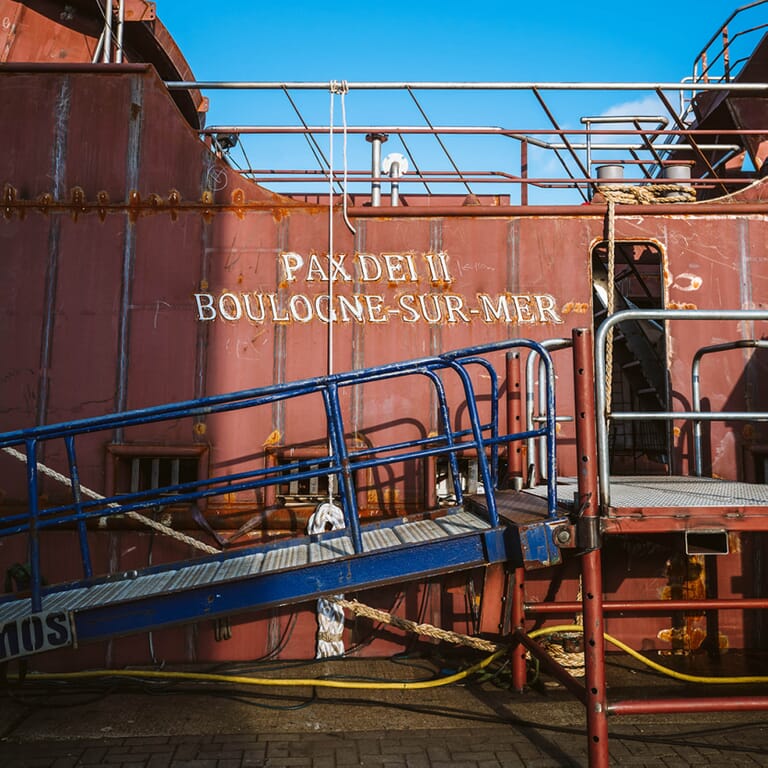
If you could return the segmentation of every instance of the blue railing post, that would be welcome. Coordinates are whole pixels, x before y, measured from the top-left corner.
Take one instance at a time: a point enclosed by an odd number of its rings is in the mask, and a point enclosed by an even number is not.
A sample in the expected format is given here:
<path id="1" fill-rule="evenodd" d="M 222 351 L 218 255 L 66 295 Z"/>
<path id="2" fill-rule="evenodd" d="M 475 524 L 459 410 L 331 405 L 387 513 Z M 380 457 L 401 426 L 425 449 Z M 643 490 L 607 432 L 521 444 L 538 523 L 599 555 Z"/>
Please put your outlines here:
<path id="1" fill-rule="evenodd" d="M 339 487 L 339 495 L 346 524 L 349 531 L 355 553 L 360 554 L 363 550 L 356 495 L 348 453 L 344 437 L 344 431 L 338 395 L 338 385 L 332 381 L 323 390 L 326 412 L 329 441 L 333 455 L 331 465 L 335 475 L 340 478 Z"/>
<path id="2" fill-rule="evenodd" d="M 29 438 L 26 442 L 27 463 L 26 464 L 30 521 L 29 526 L 29 552 L 31 583 L 31 600 L 33 612 L 40 612 L 42 608 L 40 560 L 40 548 L 38 522 L 39 518 L 39 502 L 37 464 L 37 441 Z"/>
<path id="3" fill-rule="evenodd" d="M 75 451 L 74 436 L 69 434 L 65 439 L 65 441 L 69 464 L 70 480 L 77 517 L 77 523 L 84 577 L 89 579 L 93 574 L 92 566 L 87 535 L 86 519 L 83 515 L 81 491 Z"/>
<path id="4" fill-rule="evenodd" d="M 553 519 L 558 517 L 556 485 L 557 481 L 556 440 L 555 380 L 553 361 L 547 350 L 543 349 L 541 358 L 545 363 L 547 383 L 546 390 L 546 400 L 547 404 L 546 423 L 547 469 L 547 484 L 548 518 Z"/>
<path id="5" fill-rule="evenodd" d="M 469 414 L 471 427 L 477 451 L 478 465 L 486 495 L 489 521 L 492 527 L 498 527 L 499 521 L 495 494 L 487 457 L 485 453 L 483 436 L 473 388 L 469 375 L 462 363 L 452 360 L 446 363 L 457 372 L 463 384 L 467 409 Z"/>
<path id="6" fill-rule="evenodd" d="M 450 413 L 443 383 L 438 374 L 430 369 L 426 369 L 425 374 L 432 380 L 438 400 L 438 408 L 443 426 L 443 434 L 449 447 L 448 454 L 448 461 L 454 488 L 454 493 L 457 505 L 463 502 L 463 491 L 461 487 L 461 480 L 457 454 L 453 448 L 455 441 L 450 419 Z"/>
<path id="7" fill-rule="evenodd" d="M 498 413 L 499 409 L 498 402 L 498 376 L 495 369 L 488 360 L 478 357 L 468 357 L 462 359 L 462 365 L 475 364 L 485 368 L 489 378 L 491 390 L 490 395 L 490 423 L 486 426 L 490 428 L 491 436 L 491 459 L 490 468 L 492 481 L 494 489 L 498 487 L 499 478 L 498 463 L 498 439 L 499 434 L 498 423 Z M 484 426 L 480 423 L 481 432 Z"/>

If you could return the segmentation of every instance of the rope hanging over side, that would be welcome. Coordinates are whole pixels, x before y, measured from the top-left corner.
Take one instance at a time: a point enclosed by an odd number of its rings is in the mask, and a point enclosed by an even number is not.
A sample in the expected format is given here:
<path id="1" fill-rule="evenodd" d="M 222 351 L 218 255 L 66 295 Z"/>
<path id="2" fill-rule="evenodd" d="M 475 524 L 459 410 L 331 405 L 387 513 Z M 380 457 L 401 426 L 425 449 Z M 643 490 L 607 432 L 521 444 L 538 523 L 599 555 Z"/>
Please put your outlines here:
<path id="1" fill-rule="evenodd" d="M 349 92 L 349 88 L 346 80 L 339 81 L 331 81 L 330 85 L 331 99 L 331 128 L 330 135 L 332 144 L 333 138 L 333 95 L 337 93 L 340 97 L 342 120 L 343 150 L 343 170 L 342 195 L 343 217 L 346 225 L 352 234 L 356 235 L 356 229 L 351 223 L 348 217 L 348 196 L 347 192 L 348 178 L 347 141 L 348 137 L 346 113 L 345 98 Z M 330 176 L 333 177 L 332 171 Z"/>
<path id="2" fill-rule="evenodd" d="M 190 546 L 210 554 L 220 554 L 219 550 L 158 522 L 135 511 L 129 511 L 124 513 L 128 517 L 144 525 Z M 37 462 L 37 470 L 43 474 L 71 488 L 72 480 L 40 462 Z M 79 487 L 82 494 L 94 500 L 104 500 L 105 497 L 81 484 Z M 20 461 L 27 464 L 27 456 L 11 447 L 4 447 L 3 451 Z M 118 504 L 110 503 L 106 506 L 113 508 L 118 508 Z"/>
<path id="3" fill-rule="evenodd" d="M 607 317 L 611 317 L 615 311 L 615 202 L 612 198 L 608 198 L 607 216 L 608 220 L 608 266 L 607 289 Z M 612 409 L 613 358 L 613 342 L 615 325 L 608 330 L 606 345 L 606 401 L 609 414 Z"/>
<path id="4" fill-rule="evenodd" d="M 343 637 L 344 623 L 344 609 L 336 603 L 343 599 L 343 595 L 337 595 L 327 598 L 320 598 L 317 602 L 317 619 L 318 627 L 316 649 L 316 658 L 328 658 L 342 656 L 345 650 Z M 338 530 L 346 527 L 342 509 L 329 501 L 319 505 L 308 521 L 307 527 L 308 533 L 313 534 L 320 533 L 327 530 Z"/>

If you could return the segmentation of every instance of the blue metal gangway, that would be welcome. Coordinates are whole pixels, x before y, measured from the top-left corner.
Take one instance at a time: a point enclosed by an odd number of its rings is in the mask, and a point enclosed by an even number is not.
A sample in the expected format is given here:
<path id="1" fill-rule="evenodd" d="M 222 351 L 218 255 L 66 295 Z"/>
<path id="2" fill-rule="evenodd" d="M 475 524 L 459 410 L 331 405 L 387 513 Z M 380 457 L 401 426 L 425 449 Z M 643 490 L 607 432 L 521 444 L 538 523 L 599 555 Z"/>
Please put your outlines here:
<path id="1" fill-rule="evenodd" d="M 543 547 L 545 560 L 551 540 L 551 527 L 559 518 L 556 504 L 554 372 L 549 352 L 536 342 L 517 339 L 482 345 L 436 356 L 228 394 L 0 434 L 0 448 L 26 460 L 27 510 L 0 517 L 0 537 L 25 536 L 28 542 L 30 591 L 0 599 L 0 660 L 68 645 L 272 606 L 306 601 L 327 594 L 398 582 L 503 561 L 521 562 L 521 536 L 509 535 L 509 524 L 500 518 L 496 499 L 500 484 L 499 457 L 508 443 L 542 437 L 547 441 L 547 499 L 525 495 L 527 549 L 533 540 Z M 309 396 L 321 396 L 327 428 L 327 452 L 322 456 L 168 485 L 153 490 L 87 498 L 79 481 L 78 440 L 95 433 L 264 407 Z M 100 519 L 208 499 L 212 497 L 318 477 L 334 477 L 337 490 L 334 500 L 343 514 L 344 528 L 161 564 L 135 571 L 95 574 L 87 531 Z M 427 378 L 434 394 L 440 427 L 438 434 L 382 445 L 350 448 L 340 395 L 348 388 L 373 382 L 398 381 L 414 376 Z M 440 455 L 450 464 L 454 498 L 437 513 L 360 524 L 355 472 Z M 547 414 L 540 427 L 516 433 L 502 433 L 499 428 L 499 377 L 489 355 L 522 348 L 539 354 L 545 366 Z M 62 584 L 44 585 L 41 564 L 48 531 L 73 526 L 79 534 L 82 577 Z M 67 455 L 68 501 L 45 506 L 40 495 L 41 474 L 47 469 L 38 459 L 46 446 L 62 440 Z M 458 456 L 474 455 L 484 494 L 481 504 L 469 504 L 461 487 Z M 456 376 L 469 427 L 455 428 L 444 379 Z M 489 383 L 490 416 L 483 422 L 471 373 L 478 366 Z M 532 518 L 530 508 L 540 503 Z"/>

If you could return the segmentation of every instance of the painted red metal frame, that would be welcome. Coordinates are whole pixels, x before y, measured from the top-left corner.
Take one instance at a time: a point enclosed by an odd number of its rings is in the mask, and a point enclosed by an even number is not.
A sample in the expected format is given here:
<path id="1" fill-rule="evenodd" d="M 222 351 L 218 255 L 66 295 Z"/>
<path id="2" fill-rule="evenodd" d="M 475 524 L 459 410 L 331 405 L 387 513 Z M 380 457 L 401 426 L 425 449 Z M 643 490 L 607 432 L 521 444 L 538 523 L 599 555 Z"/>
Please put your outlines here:
<path id="1" fill-rule="evenodd" d="M 607 696 L 604 625 L 605 614 L 613 612 L 643 614 L 681 610 L 751 610 L 768 608 L 768 599 L 641 600 L 603 602 L 601 543 L 603 533 L 648 533 L 656 531 L 661 518 L 638 518 L 614 520 L 615 525 L 601 513 L 599 506 L 595 420 L 594 365 L 592 332 L 588 329 L 577 329 L 573 332 L 574 376 L 579 518 L 577 522 L 578 546 L 585 552 L 581 558 L 582 600 L 559 603 L 524 603 L 524 573 L 521 568 L 515 571 L 512 595 L 513 640 L 512 663 L 513 687 L 521 691 L 525 684 L 525 651 L 534 656 L 545 670 L 586 706 L 589 768 L 607 768 L 609 764 L 607 715 L 625 715 L 768 711 L 768 696 L 753 695 L 630 700 L 608 703 Z M 583 685 L 549 655 L 546 649 L 525 633 L 525 615 L 573 614 L 583 612 L 585 677 Z M 727 518 L 731 530 L 765 530 L 765 509 L 761 514 L 736 520 Z M 690 513 L 700 516 L 712 510 L 690 509 Z"/>

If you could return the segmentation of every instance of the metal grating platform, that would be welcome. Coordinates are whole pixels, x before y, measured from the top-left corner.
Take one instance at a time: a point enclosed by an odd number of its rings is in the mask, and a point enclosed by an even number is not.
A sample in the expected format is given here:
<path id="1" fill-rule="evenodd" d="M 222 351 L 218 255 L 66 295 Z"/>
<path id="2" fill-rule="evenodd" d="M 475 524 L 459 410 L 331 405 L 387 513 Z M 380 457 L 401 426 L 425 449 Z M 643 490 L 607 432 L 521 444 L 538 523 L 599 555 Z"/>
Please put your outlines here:
<path id="1" fill-rule="evenodd" d="M 671 476 L 611 477 L 609 506 L 602 513 L 602 532 L 607 533 L 660 533 L 701 529 L 733 531 L 768 531 L 768 485 L 706 478 Z M 556 487 L 558 504 L 572 511 L 577 491 L 576 478 L 560 478 Z M 546 496 L 546 488 L 539 487 L 526 491 L 540 497 Z"/>
<path id="2" fill-rule="evenodd" d="M 766 507 L 768 513 L 768 485 L 693 477 L 645 476 L 612 477 L 610 483 L 610 507 L 612 511 L 628 508 L 688 508 Z M 576 478 L 561 478 L 556 486 L 558 503 L 572 507 L 577 489 Z M 542 486 L 525 491 L 538 496 L 546 496 L 546 488 Z"/>

